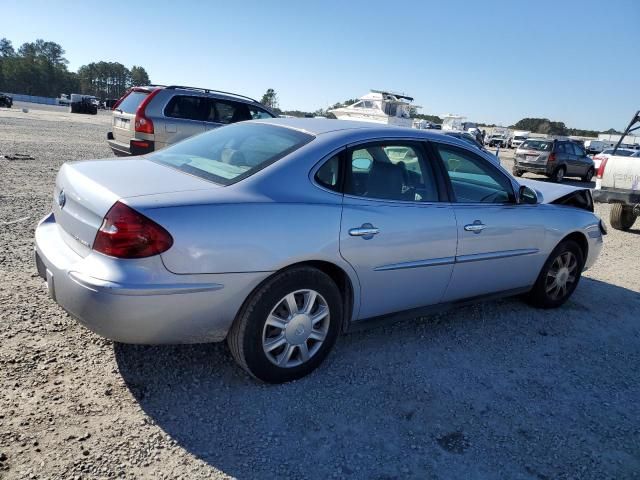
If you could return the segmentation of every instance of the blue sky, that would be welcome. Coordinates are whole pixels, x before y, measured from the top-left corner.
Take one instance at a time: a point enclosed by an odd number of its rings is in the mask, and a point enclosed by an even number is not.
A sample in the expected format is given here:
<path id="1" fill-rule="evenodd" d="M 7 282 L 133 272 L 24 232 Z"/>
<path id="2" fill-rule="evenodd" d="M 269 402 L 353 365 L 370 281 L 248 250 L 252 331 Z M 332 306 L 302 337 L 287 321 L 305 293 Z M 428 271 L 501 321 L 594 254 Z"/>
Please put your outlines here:
<path id="1" fill-rule="evenodd" d="M 144 66 L 155 83 L 182 84 L 228 90 L 259 98 L 268 87 L 276 89 L 282 109 L 314 110 L 345 99 L 361 96 L 372 88 L 397 90 L 413 95 L 425 114 L 459 113 L 475 121 L 510 124 L 524 117 L 547 117 L 577 128 L 623 128 L 640 105 L 640 0 L 473 1 L 285 1 L 169 1 L 139 2 L 112 0 L 106 2 L 3 0 L 3 23 L 0 33 L 16 45 L 39 38 L 58 42 L 65 48 L 70 70 L 92 61 L 118 61 L 130 67 L 135 64 Z M 77 15 L 87 15 L 93 22 L 79 23 Z"/>

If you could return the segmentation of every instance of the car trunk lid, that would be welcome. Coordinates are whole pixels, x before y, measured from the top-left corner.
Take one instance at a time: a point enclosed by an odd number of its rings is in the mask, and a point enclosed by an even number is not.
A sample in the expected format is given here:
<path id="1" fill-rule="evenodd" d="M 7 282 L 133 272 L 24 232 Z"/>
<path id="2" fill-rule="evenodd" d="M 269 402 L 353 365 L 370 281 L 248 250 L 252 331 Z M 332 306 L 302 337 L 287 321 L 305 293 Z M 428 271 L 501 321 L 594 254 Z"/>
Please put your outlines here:
<path id="1" fill-rule="evenodd" d="M 88 254 L 105 215 L 116 201 L 136 197 L 156 194 L 219 188 L 217 184 L 178 171 L 141 157 L 129 159 L 110 159 L 67 163 L 62 166 L 56 180 L 53 202 L 53 212 L 64 240 L 75 252 L 83 256 Z"/>

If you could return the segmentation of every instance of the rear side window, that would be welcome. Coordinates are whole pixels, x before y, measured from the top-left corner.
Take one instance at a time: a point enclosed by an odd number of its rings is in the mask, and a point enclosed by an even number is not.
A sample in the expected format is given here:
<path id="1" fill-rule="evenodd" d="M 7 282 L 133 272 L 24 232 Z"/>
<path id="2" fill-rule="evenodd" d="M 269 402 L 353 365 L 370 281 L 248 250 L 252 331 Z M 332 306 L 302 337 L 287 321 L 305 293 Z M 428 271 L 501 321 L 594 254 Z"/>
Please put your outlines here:
<path id="1" fill-rule="evenodd" d="M 522 145 L 522 149 L 527 149 L 539 151 L 545 151 L 550 152 L 553 147 L 553 142 L 540 140 L 526 140 Z"/>
<path id="2" fill-rule="evenodd" d="M 192 137 L 145 157 L 156 162 L 222 185 L 228 185 L 244 179 L 296 150 L 313 139 L 311 135 L 287 128 L 264 124 L 241 123 L 223 128 L 218 128 L 203 134 Z"/>
<path id="3" fill-rule="evenodd" d="M 142 102 L 149 94 L 151 92 L 137 91 L 131 91 L 123 100 L 117 107 L 117 110 L 120 110 L 124 113 L 128 113 L 132 114 L 135 113 L 138 107 Z"/>
<path id="4" fill-rule="evenodd" d="M 177 95 L 171 99 L 165 108 L 164 113 L 166 117 L 201 121 L 205 120 L 208 113 L 208 99 L 203 97 L 193 96 Z"/>
<path id="5" fill-rule="evenodd" d="M 320 167 L 316 173 L 315 180 L 324 187 L 334 191 L 339 191 L 340 187 L 339 183 L 340 163 L 340 155 L 334 155 Z"/>
<path id="6" fill-rule="evenodd" d="M 420 148 L 413 144 L 395 143 L 376 143 L 352 150 L 347 156 L 345 175 L 345 194 L 375 199 L 420 202 L 433 202 L 438 201 L 438 191 L 433 173 Z"/>
<path id="7" fill-rule="evenodd" d="M 555 151 L 558 153 L 562 153 L 564 154 L 566 153 L 573 154 L 573 151 L 571 150 L 567 150 L 567 144 L 566 144 L 561 143 L 557 144 Z"/>

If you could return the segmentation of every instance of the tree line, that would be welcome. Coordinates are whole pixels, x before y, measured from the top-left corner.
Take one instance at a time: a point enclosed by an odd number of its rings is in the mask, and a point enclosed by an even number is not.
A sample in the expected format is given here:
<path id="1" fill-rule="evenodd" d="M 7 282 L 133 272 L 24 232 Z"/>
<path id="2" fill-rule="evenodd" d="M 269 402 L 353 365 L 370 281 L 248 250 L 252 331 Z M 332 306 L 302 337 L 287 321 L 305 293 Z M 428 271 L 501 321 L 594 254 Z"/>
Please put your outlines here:
<path id="1" fill-rule="evenodd" d="M 570 128 L 566 126 L 563 122 L 554 121 L 544 118 L 523 118 L 510 128 L 518 130 L 524 130 L 536 133 L 546 134 L 556 136 L 574 136 L 597 137 L 600 131 L 582 129 Z M 621 133 L 612 128 L 603 133 Z"/>
<path id="2" fill-rule="evenodd" d="M 67 70 L 68 60 L 64 57 L 65 51 L 59 44 L 41 39 L 23 44 L 16 50 L 8 38 L 0 38 L 0 90 L 13 93 L 49 97 L 57 97 L 61 94 L 79 93 L 93 95 L 101 99 L 118 98 L 130 87 L 150 84 L 150 79 L 145 69 L 140 66 L 134 66 L 130 69 L 117 62 L 94 62 L 81 66 L 77 73 Z"/>

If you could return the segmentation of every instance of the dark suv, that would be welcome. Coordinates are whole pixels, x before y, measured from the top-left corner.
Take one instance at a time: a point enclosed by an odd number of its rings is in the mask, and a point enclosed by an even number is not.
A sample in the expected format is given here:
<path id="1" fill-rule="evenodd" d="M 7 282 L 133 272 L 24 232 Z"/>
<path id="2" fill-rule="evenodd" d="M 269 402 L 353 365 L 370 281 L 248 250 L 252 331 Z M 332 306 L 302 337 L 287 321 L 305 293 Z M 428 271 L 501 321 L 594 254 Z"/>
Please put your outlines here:
<path id="1" fill-rule="evenodd" d="M 8 95 L 4 93 L 0 92 L 0 106 L 4 107 L 11 108 L 13 104 L 13 98 Z"/>
<path id="2" fill-rule="evenodd" d="M 228 124 L 246 120 L 277 117 L 277 115 L 255 100 L 241 95 L 213 90 L 179 86 L 155 86 L 133 87 L 113 106 L 112 131 L 107 134 L 108 143 L 114 153 L 119 156 L 138 155 L 160 149 L 194 135 Z"/>
<path id="3" fill-rule="evenodd" d="M 595 173 L 594 161 L 586 153 L 582 146 L 569 140 L 535 139 L 527 139 L 516 150 L 513 169 L 514 176 L 522 176 L 524 172 L 532 172 L 546 175 L 555 182 L 561 182 L 565 176 L 579 177 L 586 182 L 590 182 Z"/>

